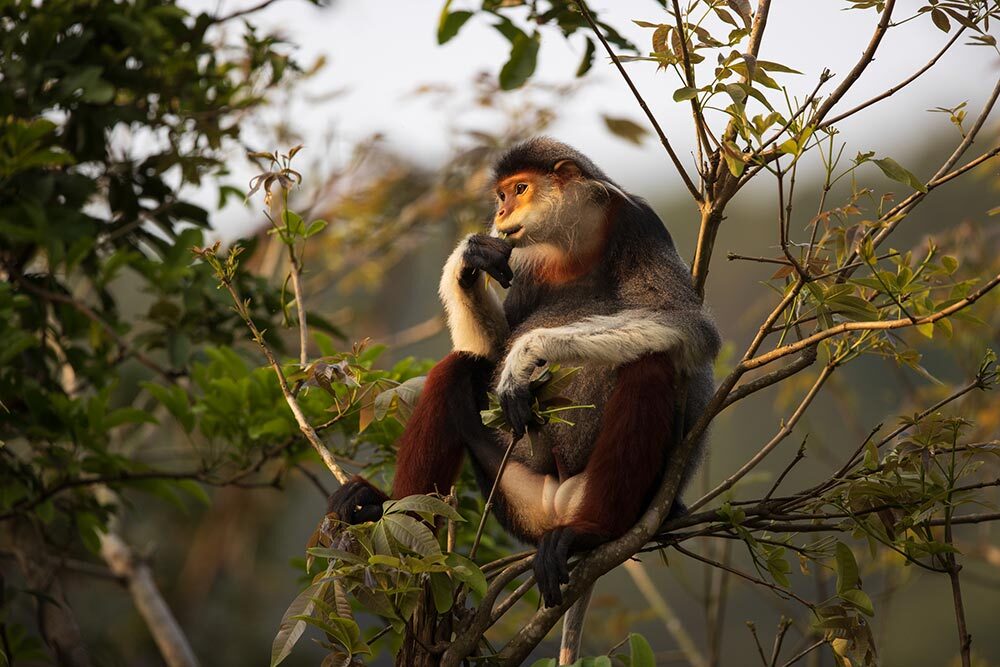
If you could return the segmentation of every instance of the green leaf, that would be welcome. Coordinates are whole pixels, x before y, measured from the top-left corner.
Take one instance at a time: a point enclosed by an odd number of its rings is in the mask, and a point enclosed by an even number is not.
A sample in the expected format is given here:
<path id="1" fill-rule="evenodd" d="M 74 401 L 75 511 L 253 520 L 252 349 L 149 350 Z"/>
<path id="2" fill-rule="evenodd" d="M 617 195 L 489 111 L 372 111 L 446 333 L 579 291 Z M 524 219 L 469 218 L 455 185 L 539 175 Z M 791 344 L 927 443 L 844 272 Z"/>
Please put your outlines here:
<path id="1" fill-rule="evenodd" d="M 842 542 L 838 541 L 835 550 L 838 577 L 837 584 L 837 590 L 838 594 L 842 594 L 849 590 L 857 588 L 859 581 L 859 573 L 857 563 L 850 547 Z"/>
<path id="2" fill-rule="evenodd" d="M 585 52 L 576 73 L 576 77 L 581 77 L 587 73 L 591 68 L 593 64 L 596 47 L 594 42 L 589 36 L 586 40 L 586 47 Z"/>
<path id="3" fill-rule="evenodd" d="M 511 90 L 521 87 L 531 76 L 535 71 L 540 40 L 537 34 L 530 36 L 520 33 L 514 39 L 510 58 L 501 70 L 499 77 L 500 85 L 503 90 Z"/>
<path id="4" fill-rule="evenodd" d="M 950 31 L 951 27 L 950 22 L 946 14 L 940 8 L 935 8 L 931 10 L 931 17 L 934 24 L 938 29 L 946 33 Z"/>
<path id="5" fill-rule="evenodd" d="M 389 534 L 399 543 L 408 549 L 423 556 L 441 554 L 440 546 L 428 527 L 410 516 L 403 514 L 393 514 L 383 518 L 380 523 L 384 525 Z"/>
<path id="6" fill-rule="evenodd" d="M 733 176 L 740 177 L 745 169 L 746 164 L 744 160 L 742 152 L 731 142 L 724 142 L 722 148 L 723 155 L 729 169 Z"/>
<path id="7" fill-rule="evenodd" d="M 203 486 L 194 480 L 177 480 L 176 485 L 194 498 L 204 506 L 208 507 L 211 503 L 211 498 L 205 490 Z"/>
<path id="8" fill-rule="evenodd" d="M 430 575 L 430 586 L 436 610 L 440 614 L 445 614 L 451 609 L 453 602 L 452 588 L 450 580 L 445 573 L 433 572 Z"/>
<path id="9" fill-rule="evenodd" d="M 309 223 L 303 235 L 306 239 L 320 232 L 328 225 L 327 221 L 321 219 L 317 219 Z"/>
<path id="10" fill-rule="evenodd" d="M 675 102 L 681 102 L 687 100 L 693 99 L 698 95 L 698 90 L 687 86 L 680 87 L 673 94 L 673 98 Z"/>
<path id="11" fill-rule="evenodd" d="M 890 157 L 872 160 L 883 172 L 887 177 L 895 181 L 908 185 L 919 192 L 926 193 L 928 188 L 913 174 Z"/>
<path id="12" fill-rule="evenodd" d="M 761 68 L 766 71 L 796 74 L 803 74 L 799 71 L 776 62 L 763 60 L 756 60 L 756 66 Z"/>
<path id="13" fill-rule="evenodd" d="M 399 500 L 391 500 L 384 503 L 384 515 L 411 512 L 415 512 L 428 519 L 435 516 L 440 516 L 457 521 L 465 521 L 462 517 L 453 507 L 441 500 L 428 495 L 411 495 Z"/>
<path id="14" fill-rule="evenodd" d="M 616 118 L 604 115 L 603 118 L 606 126 L 611 133 L 635 145 L 641 145 L 643 139 L 649 133 L 646 129 L 633 121 L 625 118 Z"/>
<path id="15" fill-rule="evenodd" d="M 532 663 L 531 667 L 557 667 L 558 664 L 555 658 L 544 658 Z"/>
<path id="16" fill-rule="evenodd" d="M 440 18 L 437 35 L 438 44 L 444 44 L 454 38 L 467 20 L 472 17 L 473 13 L 469 11 L 462 11 L 448 12 L 447 9 L 450 2 L 445 5 Z"/>
<path id="17" fill-rule="evenodd" d="M 656 667 L 656 662 L 654 654 L 648 642 L 642 635 L 635 633 L 630 633 L 628 637 L 631 661 L 631 667 Z"/>
<path id="18" fill-rule="evenodd" d="M 874 608 L 872 602 L 867 594 L 863 591 L 859 589 L 853 589 L 839 593 L 839 597 L 869 616 L 874 616 Z"/>
<path id="19" fill-rule="evenodd" d="M 474 592 L 480 596 L 484 595 L 487 589 L 487 582 L 484 575 L 478 565 L 469 559 L 456 553 L 448 553 L 445 559 L 446 564 L 452 569 L 452 573 L 461 581 L 469 586 Z"/>
<path id="20" fill-rule="evenodd" d="M 280 623 L 278 631 L 272 643 L 270 667 L 274 667 L 282 662 L 289 654 L 305 630 L 306 623 L 304 619 L 309 617 L 315 609 L 314 597 L 322 597 L 330 581 L 327 577 L 333 572 L 332 562 L 328 567 L 326 573 L 321 579 L 304 590 L 294 599 L 285 612 Z"/>

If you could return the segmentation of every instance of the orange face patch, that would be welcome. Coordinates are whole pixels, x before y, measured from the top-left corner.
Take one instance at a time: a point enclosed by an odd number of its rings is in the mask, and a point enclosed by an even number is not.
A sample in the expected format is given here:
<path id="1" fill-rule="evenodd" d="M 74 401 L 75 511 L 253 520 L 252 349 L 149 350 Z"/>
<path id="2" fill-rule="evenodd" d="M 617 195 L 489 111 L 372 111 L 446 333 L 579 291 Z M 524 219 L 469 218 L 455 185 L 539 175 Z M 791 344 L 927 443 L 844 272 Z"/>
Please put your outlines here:
<path id="1" fill-rule="evenodd" d="M 495 216 L 496 227 L 502 231 L 511 231 L 505 223 L 510 220 L 515 210 L 519 208 L 529 208 L 532 204 L 533 198 L 541 184 L 544 175 L 530 171 L 522 171 L 502 179 L 496 186 L 497 208 Z"/>

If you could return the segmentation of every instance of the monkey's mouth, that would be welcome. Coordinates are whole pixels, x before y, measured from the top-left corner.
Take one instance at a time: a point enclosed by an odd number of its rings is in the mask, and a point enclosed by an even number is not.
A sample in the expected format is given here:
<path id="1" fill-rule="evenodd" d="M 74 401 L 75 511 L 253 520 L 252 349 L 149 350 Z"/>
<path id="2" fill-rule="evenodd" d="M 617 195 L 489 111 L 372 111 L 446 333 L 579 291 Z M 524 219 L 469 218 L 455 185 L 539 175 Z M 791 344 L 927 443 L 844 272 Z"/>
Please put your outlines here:
<path id="1" fill-rule="evenodd" d="M 524 229 L 523 225 L 518 224 L 508 229 L 504 230 L 498 228 L 498 232 L 499 238 L 507 240 L 508 239 L 517 239 L 520 234 Z"/>

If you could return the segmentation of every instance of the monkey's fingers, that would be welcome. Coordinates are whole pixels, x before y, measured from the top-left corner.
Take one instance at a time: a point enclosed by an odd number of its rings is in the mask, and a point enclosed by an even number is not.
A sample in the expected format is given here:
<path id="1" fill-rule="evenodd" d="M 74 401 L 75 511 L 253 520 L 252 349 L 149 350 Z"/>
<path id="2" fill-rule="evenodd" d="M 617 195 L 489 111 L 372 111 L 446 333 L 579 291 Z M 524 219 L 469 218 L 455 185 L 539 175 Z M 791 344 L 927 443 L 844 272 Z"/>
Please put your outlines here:
<path id="1" fill-rule="evenodd" d="M 485 255 L 481 254 L 470 253 L 465 256 L 466 266 L 476 270 L 481 270 L 486 272 L 505 288 L 509 288 L 513 276 L 513 272 L 506 259 L 502 257 Z"/>
<path id="2" fill-rule="evenodd" d="M 467 266 L 485 271 L 507 289 L 513 278 L 513 272 L 509 264 L 509 260 L 512 250 L 510 246 L 501 240 L 483 235 L 470 236 L 464 258 Z"/>
<path id="3" fill-rule="evenodd" d="M 533 416 L 530 391 L 526 387 L 515 391 L 499 394 L 499 402 L 506 421 L 511 428 L 516 439 L 523 437 L 529 424 L 533 422 Z"/>
<path id="4" fill-rule="evenodd" d="M 492 237 L 486 234 L 476 234 L 468 238 L 469 248 L 485 254 L 496 254 L 505 258 L 509 258 L 513 250 L 512 246 L 503 239 Z"/>
<path id="5" fill-rule="evenodd" d="M 554 561 L 556 566 L 558 581 L 561 585 L 569 582 L 569 576 L 568 559 L 571 548 L 576 538 L 576 531 L 571 527 L 565 526 L 556 529 L 557 533 L 557 543 L 555 549 L 555 556 Z"/>

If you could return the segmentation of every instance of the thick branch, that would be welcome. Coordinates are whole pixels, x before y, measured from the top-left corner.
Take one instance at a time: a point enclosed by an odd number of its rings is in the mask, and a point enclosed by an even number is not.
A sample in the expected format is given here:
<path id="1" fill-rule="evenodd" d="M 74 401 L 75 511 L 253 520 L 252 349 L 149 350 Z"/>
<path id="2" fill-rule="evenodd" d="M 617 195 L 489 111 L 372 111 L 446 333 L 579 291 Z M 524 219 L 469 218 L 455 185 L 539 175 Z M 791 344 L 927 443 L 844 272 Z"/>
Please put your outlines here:
<path id="1" fill-rule="evenodd" d="M 156 585 L 151 570 L 147 564 L 135 556 L 130 547 L 118 533 L 117 518 L 112 518 L 108 525 L 108 531 L 99 534 L 101 555 L 112 572 L 126 582 L 135 606 L 145 622 L 164 660 L 169 667 L 196 667 L 198 662 L 187 638 Z M 99 490 L 106 499 L 114 501 L 114 493 L 105 487 Z"/>

